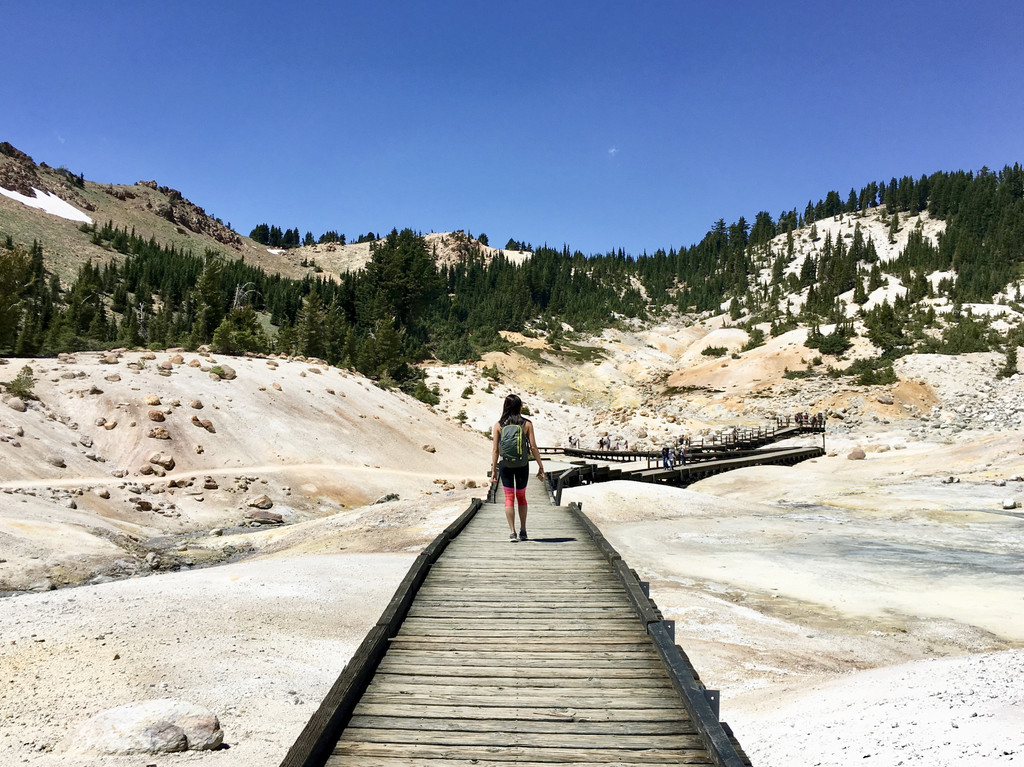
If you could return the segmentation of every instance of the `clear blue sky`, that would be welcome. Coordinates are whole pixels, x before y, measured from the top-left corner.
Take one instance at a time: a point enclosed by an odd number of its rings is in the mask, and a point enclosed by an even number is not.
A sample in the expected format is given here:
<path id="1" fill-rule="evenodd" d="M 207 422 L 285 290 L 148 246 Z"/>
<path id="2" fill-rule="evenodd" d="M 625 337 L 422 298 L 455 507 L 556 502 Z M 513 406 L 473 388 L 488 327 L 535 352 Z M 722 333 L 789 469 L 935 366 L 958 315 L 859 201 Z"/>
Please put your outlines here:
<path id="1" fill-rule="evenodd" d="M 632 253 L 697 242 L 716 219 L 780 212 L 878 179 L 1024 162 L 1024 4 L 1020 0 L 934 1 L 780 2 L 415 2 L 55 2 L 3 2 L 4 49 L 0 61 L 0 138 L 54 166 L 64 165 L 94 181 L 123 183 L 149 178 L 175 188 L 244 234 L 261 221 L 312 233 L 467 229 L 501 246 L 509 237 L 598 253 L 621 247 Z"/>

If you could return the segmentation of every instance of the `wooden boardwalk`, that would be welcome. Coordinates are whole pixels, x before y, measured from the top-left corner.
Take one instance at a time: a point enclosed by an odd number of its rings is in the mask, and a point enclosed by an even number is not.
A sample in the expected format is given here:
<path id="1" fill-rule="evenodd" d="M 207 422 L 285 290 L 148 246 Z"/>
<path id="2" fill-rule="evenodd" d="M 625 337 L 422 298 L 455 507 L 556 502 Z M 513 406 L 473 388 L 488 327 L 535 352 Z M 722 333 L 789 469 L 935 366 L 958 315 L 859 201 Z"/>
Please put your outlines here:
<path id="1" fill-rule="evenodd" d="M 706 717 L 698 711 L 696 723 L 648 628 L 661 617 L 648 601 L 645 612 L 636 608 L 638 587 L 628 590 L 605 542 L 594 540 L 587 522 L 567 509 L 550 505 L 543 483 L 533 480 L 529 487 L 528 542 L 510 543 L 502 506 L 487 503 L 450 542 L 428 572 L 369 681 L 336 738 L 322 750 L 330 767 L 427 765 L 434 767 L 574 764 L 578 766 L 676 764 L 737 766 L 747 762 L 718 724 L 718 734 L 708 735 Z M 682 666 L 683 686 L 699 690 L 689 665 Z M 313 764 L 290 753 L 284 765 Z"/>

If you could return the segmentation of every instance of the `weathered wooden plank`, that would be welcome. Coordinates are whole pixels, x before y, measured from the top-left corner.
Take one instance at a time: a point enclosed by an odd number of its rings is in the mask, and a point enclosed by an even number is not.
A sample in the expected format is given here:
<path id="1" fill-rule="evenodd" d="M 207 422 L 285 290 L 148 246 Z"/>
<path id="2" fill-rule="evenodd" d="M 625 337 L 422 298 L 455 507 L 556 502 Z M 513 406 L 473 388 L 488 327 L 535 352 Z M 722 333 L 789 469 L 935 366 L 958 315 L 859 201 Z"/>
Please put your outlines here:
<path id="1" fill-rule="evenodd" d="M 664 691 L 672 689 L 671 683 L 663 674 L 660 679 L 650 675 L 635 675 L 630 677 L 597 675 L 583 676 L 570 674 L 541 676 L 526 676 L 492 674 L 484 671 L 475 676 L 440 672 L 424 674 L 404 673 L 399 670 L 379 671 L 373 682 L 408 689 L 418 686 L 434 687 L 439 686 L 484 689 L 489 686 L 505 689 L 523 688 L 540 689 L 556 688 L 561 690 L 572 691 L 579 689 L 602 689 L 631 691 L 639 689 Z"/>
<path id="2" fill-rule="evenodd" d="M 387 729 L 359 728 L 350 724 L 342 736 L 335 751 L 350 743 L 413 744 L 444 746 L 472 746 L 527 747 L 565 749 L 610 749 L 634 751 L 644 751 L 652 749 L 670 749 L 689 750 L 702 748 L 703 744 L 697 735 L 673 734 L 653 734 L 631 735 L 623 733 L 612 734 L 548 733 L 527 733 L 500 729 L 490 732 L 475 731 Z"/>
<path id="3" fill-rule="evenodd" d="M 589 636 L 581 638 L 577 636 L 559 637 L 543 635 L 511 638 L 507 635 L 497 636 L 490 635 L 470 637 L 462 636 L 440 636 L 411 633 L 401 633 L 390 640 L 392 646 L 419 647 L 430 645 L 439 645 L 453 649 L 465 649 L 469 650 L 492 646 L 499 646 L 503 649 L 525 649 L 529 652 L 562 651 L 577 649 L 584 651 L 589 648 L 628 647 L 645 650 L 650 647 L 650 641 L 636 637 Z"/>
<path id="4" fill-rule="evenodd" d="M 373 701 L 396 703 L 406 702 L 424 703 L 435 702 L 458 705 L 478 705 L 505 706 L 527 703 L 532 706 L 556 707 L 575 706 L 590 708 L 606 706 L 610 708 L 641 707 L 660 708 L 670 704 L 664 689 L 562 688 L 495 686 L 464 687 L 453 685 L 427 685 L 417 686 L 391 682 L 385 678 L 376 680 L 364 695 L 372 695 Z"/>
<path id="5" fill-rule="evenodd" d="M 581 664 L 576 667 L 549 662 L 546 666 L 523 666 L 517 663 L 476 661 L 471 664 L 466 662 L 456 665 L 448 665 L 409 661 L 405 659 L 387 657 L 380 667 L 379 673 L 390 674 L 404 674 L 414 676 L 437 676 L 478 677 L 486 676 L 527 678 L 548 676 L 557 677 L 578 677 L 582 679 L 597 677 L 604 679 L 651 679 L 655 677 L 652 671 L 661 671 L 660 676 L 669 679 L 667 674 L 652 663 L 641 668 L 624 668 L 621 661 L 610 662 L 607 668 L 596 667 L 590 664 Z"/>
<path id="6" fill-rule="evenodd" d="M 405 650 L 393 646 L 387 654 L 387 662 L 399 665 L 422 665 L 427 667 L 506 665 L 522 670 L 533 669 L 571 669 L 610 668 L 626 670 L 664 670 L 663 663 L 649 653 L 609 653 L 599 652 L 577 653 L 549 653 L 525 655 L 520 651 L 465 652 L 441 650 L 433 652 L 429 651 Z"/>
<path id="7" fill-rule="evenodd" d="M 647 721 L 565 721 L 533 720 L 512 718 L 476 719 L 461 717 L 452 718 L 367 715 L 353 715 L 349 727 L 401 730 L 408 729 L 427 731 L 498 732 L 609 735 L 680 734 L 693 735 L 696 731 L 692 723 L 683 718 L 678 719 Z"/>
<path id="8" fill-rule="evenodd" d="M 506 767 L 511 763 L 505 760 L 497 761 L 489 759 L 432 759 L 428 761 L 417 757 L 388 757 L 376 756 L 368 763 L 363 756 L 332 755 L 324 767 L 365 767 L 370 763 L 374 767 Z M 572 763 L 574 767 L 634 767 L 638 763 L 627 759 L 614 761 L 602 760 L 597 762 L 587 761 L 577 761 Z M 688 756 L 684 759 L 675 763 L 695 766 L 702 767 L 714 764 L 706 758 L 702 759 L 697 756 Z M 513 762 L 518 767 L 551 767 L 552 762 L 527 761 L 518 759 Z"/>
<path id="9" fill-rule="evenodd" d="M 582 706 L 562 707 L 553 706 L 539 707 L 524 705 L 485 706 L 467 705 L 456 705 L 445 701 L 427 703 L 402 700 L 400 704 L 376 699 L 369 691 L 359 703 L 353 715 L 373 715 L 399 717 L 448 718 L 465 721 L 495 719 L 520 722 L 552 722 L 567 727 L 584 722 L 626 723 L 633 722 L 665 722 L 688 721 L 688 715 L 680 701 L 673 705 L 667 704 L 659 708 L 591 708 Z"/>
<path id="10" fill-rule="evenodd" d="M 687 764 L 697 760 L 706 760 L 703 750 L 677 749 L 593 749 L 545 748 L 521 746 L 472 746 L 466 745 L 455 747 L 435 746 L 419 744 L 370 744 L 341 742 L 333 753 L 339 756 L 351 756 L 374 760 L 385 757 L 398 756 L 423 760 L 432 759 L 450 759 L 454 757 L 464 760 L 489 759 L 493 761 L 509 763 L 524 760 L 560 764 L 572 764 L 583 762 L 627 763 L 632 764 Z"/>

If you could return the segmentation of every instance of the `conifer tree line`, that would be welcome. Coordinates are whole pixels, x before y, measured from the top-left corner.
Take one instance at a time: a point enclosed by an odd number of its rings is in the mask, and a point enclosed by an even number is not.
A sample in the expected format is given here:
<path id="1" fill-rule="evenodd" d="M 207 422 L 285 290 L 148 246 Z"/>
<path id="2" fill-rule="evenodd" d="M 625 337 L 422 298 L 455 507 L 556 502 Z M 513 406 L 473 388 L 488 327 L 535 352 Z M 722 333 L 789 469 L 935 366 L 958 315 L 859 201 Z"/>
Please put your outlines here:
<path id="1" fill-rule="evenodd" d="M 499 330 L 560 333 L 563 321 L 578 331 L 597 331 L 620 318 L 645 318 L 667 308 L 689 313 L 716 309 L 728 300 L 733 319 L 745 316 L 754 346 L 764 334 L 755 324 L 769 323 L 774 334 L 804 323 L 812 328 L 809 343 L 831 354 L 845 349 L 854 330 L 838 297 L 851 291 L 858 305 L 891 274 L 909 288 L 907 296 L 860 313 L 870 338 L 890 357 L 916 349 L 971 351 L 999 343 L 985 323 L 959 310 L 961 303 L 986 301 L 1022 275 L 1024 268 L 1024 170 L 1016 164 L 1001 171 L 957 172 L 872 183 L 843 197 L 833 191 L 798 214 L 795 208 L 776 217 L 760 211 L 751 226 L 743 217 L 731 225 L 719 219 L 698 244 L 633 257 L 620 250 L 589 256 L 577 251 L 539 246 L 523 264 L 473 255 L 456 264 L 440 265 L 425 239 L 411 230 L 359 236 L 371 244 L 371 258 L 363 272 L 289 279 L 210 251 L 199 255 L 145 239 L 112 223 L 82 227 L 84 235 L 113 254 L 107 264 L 84 263 L 69 287 L 44 268 L 44 245 L 14 243 L 9 236 L 0 248 L 0 352 L 25 356 L 121 346 L 196 347 L 206 343 L 225 353 L 274 351 L 322 358 L 414 392 L 423 386 L 414 364 L 432 356 L 448 361 L 477 357 L 486 350 L 505 348 Z M 916 229 L 897 259 L 880 265 L 874 243 L 858 227 L 849 241 L 828 234 L 798 272 L 787 268 L 795 259 L 794 232 L 825 218 L 859 213 L 879 207 L 895 225 L 924 210 L 947 225 L 935 244 Z M 957 304 L 952 323 L 937 324 L 934 309 L 922 307 L 920 299 L 941 292 Z M 260 224 L 258 240 L 268 245 L 295 246 L 299 232 Z M 798 315 L 780 306 L 784 294 L 807 291 Z M 924 276 L 938 270 L 954 275 L 935 286 Z M 328 231 L 318 241 L 344 243 L 344 236 Z M 829 336 L 816 331 L 825 322 L 837 326 Z"/>

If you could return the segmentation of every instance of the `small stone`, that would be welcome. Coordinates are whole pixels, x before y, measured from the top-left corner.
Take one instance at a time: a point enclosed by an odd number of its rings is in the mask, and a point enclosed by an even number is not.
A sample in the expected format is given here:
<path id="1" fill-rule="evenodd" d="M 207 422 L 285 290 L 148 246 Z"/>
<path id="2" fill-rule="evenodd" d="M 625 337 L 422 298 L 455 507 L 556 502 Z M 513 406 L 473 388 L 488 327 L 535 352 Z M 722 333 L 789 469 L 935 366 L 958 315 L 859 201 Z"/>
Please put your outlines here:
<path id="1" fill-rule="evenodd" d="M 863 449 L 856 447 L 848 454 L 847 458 L 850 460 L 863 460 L 867 457 Z"/>
<path id="2" fill-rule="evenodd" d="M 180 354 L 174 354 L 169 358 L 169 362 L 175 365 L 180 365 L 184 363 L 184 357 Z"/>
<path id="3" fill-rule="evenodd" d="M 79 440 L 79 444 L 88 449 L 93 447 L 93 439 L 87 435 L 82 435 Z"/>
<path id="4" fill-rule="evenodd" d="M 117 425 L 118 422 L 115 420 L 111 421 L 104 422 L 103 428 L 108 431 L 114 429 Z"/>
<path id="5" fill-rule="evenodd" d="M 430 444 L 427 444 L 422 446 L 423 450 L 429 453 L 436 453 L 436 447 Z"/>
<path id="6" fill-rule="evenodd" d="M 171 436 L 168 430 L 162 427 L 158 427 L 147 431 L 147 437 L 154 439 L 166 440 L 170 440 Z"/>
<path id="7" fill-rule="evenodd" d="M 1002 509 L 1007 510 L 1018 508 L 1018 504 L 1016 500 L 1012 498 L 1005 498 L 1002 503 Z"/>
<path id="8" fill-rule="evenodd" d="M 272 388 L 276 390 L 277 391 L 282 391 L 282 388 L 279 383 L 275 382 L 272 383 Z"/>
<path id="9" fill-rule="evenodd" d="M 207 490 L 214 490 L 219 489 L 218 483 L 211 477 L 208 476 L 204 478 L 203 488 Z"/>
<path id="10" fill-rule="evenodd" d="M 173 370 L 173 364 L 169 361 L 161 361 L 157 366 L 159 371 L 164 372 L 169 372 Z"/>
<path id="11" fill-rule="evenodd" d="M 120 374 L 111 374 L 104 377 L 104 380 L 111 382 L 120 382 L 121 380 Z"/>
<path id="12" fill-rule="evenodd" d="M 248 506 L 260 509 L 270 509 L 274 506 L 272 499 L 265 495 L 262 495 L 249 501 Z"/>
<path id="13" fill-rule="evenodd" d="M 46 457 L 45 461 L 51 465 L 58 468 L 66 468 L 66 463 L 62 456 L 55 454 L 51 454 Z"/>
<path id="14" fill-rule="evenodd" d="M 7 402 L 8 407 L 18 412 L 24 412 L 28 409 L 26 403 L 20 397 L 11 397 Z"/>
<path id="15" fill-rule="evenodd" d="M 94 495 L 102 499 L 110 499 L 110 492 L 105 488 L 97 488 L 93 490 Z"/>
<path id="16" fill-rule="evenodd" d="M 144 400 L 145 405 L 152 407 L 162 405 L 161 400 L 159 396 L 150 394 L 146 396 Z"/>
<path id="17" fill-rule="evenodd" d="M 157 422 L 165 422 L 165 415 L 162 411 L 158 410 L 150 410 L 148 413 L 148 417 L 150 421 Z"/>
<path id="18" fill-rule="evenodd" d="M 191 408 L 199 410 L 203 408 L 204 406 L 201 400 L 197 399 L 192 399 L 189 404 Z"/>
<path id="19" fill-rule="evenodd" d="M 891 395 L 885 394 L 877 397 L 877 402 L 884 405 L 890 405 L 894 404 L 894 400 Z"/>
<path id="20" fill-rule="evenodd" d="M 236 377 L 236 372 L 230 365 L 220 365 L 222 371 L 220 375 L 224 380 L 234 380 Z"/>

